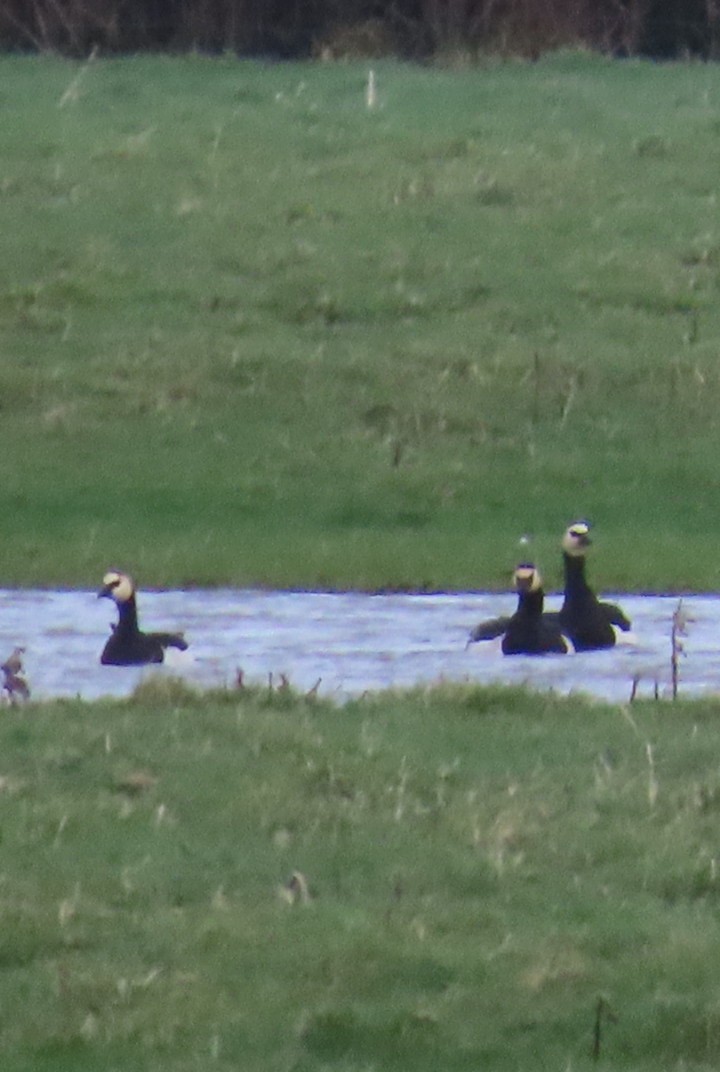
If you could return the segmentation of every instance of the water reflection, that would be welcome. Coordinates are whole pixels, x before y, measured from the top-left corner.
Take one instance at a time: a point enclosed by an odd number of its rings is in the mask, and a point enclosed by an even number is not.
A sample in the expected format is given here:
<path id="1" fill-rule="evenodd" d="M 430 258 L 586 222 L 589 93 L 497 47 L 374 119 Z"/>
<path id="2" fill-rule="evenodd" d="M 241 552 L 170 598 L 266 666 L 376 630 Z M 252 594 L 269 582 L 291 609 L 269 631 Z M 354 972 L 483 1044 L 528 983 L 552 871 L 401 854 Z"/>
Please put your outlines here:
<path id="1" fill-rule="evenodd" d="M 409 686 L 440 680 L 519 683 L 566 692 L 580 690 L 608 700 L 628 700 L 633 678 L 640 676 L 639 695 L 652 695 L 656 680 L 662 696 L 670 690 L 670 628 L 678 597 L 614 596 L 633 619 L 635 643 L 608 651 L 537 659 L 502 656 L 496 644 L 465 645 L 469 629 L 480 619 L 513 610 L 514 596 L 493 594 L 383 595 L 272 592 L 224 589 L 140 593 L 141 622 L 148 629 L 184 629 L 192 658 L 170 669 L 200 686 L 233 684 L 238 666 L 251 684 L 284 674 L 297 689 L 310 690 L 320 678 L 319 695 L 340 700 L 370 690 Z M 91 591 L 0 591 L 0 656 L 5 657 L 17 643 L 26 648 L 25 667 L 36 699 L 79 695 L 86 699 L 126 695 L 149 673 L 167 673 L 169 669 L 100 667 L 98 659 L 115 611 Z M 680 695 L 689 696 L 715 690 L 720 678 L 720 598 L 694 595 L 682 600 L 690 619 L 681 665 Z M 559 600 L 550 596 L 549 608 Z"/>

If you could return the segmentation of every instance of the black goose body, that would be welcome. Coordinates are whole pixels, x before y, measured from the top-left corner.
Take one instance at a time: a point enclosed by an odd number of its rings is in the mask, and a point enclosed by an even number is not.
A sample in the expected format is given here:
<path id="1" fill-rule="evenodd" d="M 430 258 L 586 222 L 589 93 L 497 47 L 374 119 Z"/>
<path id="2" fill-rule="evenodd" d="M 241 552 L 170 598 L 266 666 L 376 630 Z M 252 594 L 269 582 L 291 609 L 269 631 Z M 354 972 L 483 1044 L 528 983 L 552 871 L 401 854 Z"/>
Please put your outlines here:
<path id="1" fill-rule="evenodd" d="M 592 542 L 589 535 L 589 525 L 585 522 L 576 522 L 567 529 L 562 541 L 564 569 L 564 600 L 558 616 L 562 628 L 570 638 L 576 651 L 597 650 L 614 646 L 617 640 L 616 627 L 625 632 L 630 630 L 632 624 L 617 604 L 600 601 L 585 577 L 585 563 L 587 551 Z"/>
<path id="2" fill-rule="evenodd" d="M 155 664 L 164 662 L 166 648 L 171 647 L 184 651 L 189 646 L 181 634 L 159 632 L 147 633 L 140 631 L 138 621 L 135 585 L 127 575 L 112 570 L 103 579 L 103 586 L 97 596 L 112 598 L 118 607 L 118 623 L 112 627 L 112 632 L 100 656 L 100 664 L 122 666 Z"/>
<path id="3" fill-rule="evenodd" d="M 508 621 L 500 644 L 504 655 L 524 654 L 528 655 L 565 654 L 573 650 L 572 645 L 564 634 L 556 617 L 543 613 L 544 595 L 540 574 L 533 565 L 524 563 L 517 567 L 514 577 L 518 595 L 518 607 Z"/>

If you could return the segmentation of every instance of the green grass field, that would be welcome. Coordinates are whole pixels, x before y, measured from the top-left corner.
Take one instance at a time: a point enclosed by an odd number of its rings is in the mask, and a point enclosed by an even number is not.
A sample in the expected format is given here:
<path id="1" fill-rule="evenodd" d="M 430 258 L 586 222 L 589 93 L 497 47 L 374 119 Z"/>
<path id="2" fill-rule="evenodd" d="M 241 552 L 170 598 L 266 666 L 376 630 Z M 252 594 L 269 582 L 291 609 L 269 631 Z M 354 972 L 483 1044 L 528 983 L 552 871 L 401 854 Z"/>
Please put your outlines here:
<path id="1" fill-rule="evenodd" d="M 558 536 L 579 515 L 597 524 L 593 579 L 605 589 L 718 589 L 720 393 L 719 69 L 713 65 L 618 63 L 580 54 L 454 71 L 378 63 L 376 108 L 365 106 L 367 65 L 265 65 L 228 59 L 138 57 L 80 65 L 45 56 L 0 58 L 0 230 L 0 445 L 2 585 L 95 585 L 110 564 L 132 569 L 142 585 L 240 584 L 377 588 L 506 587 L 524 533 L 551 587 L 558 582 Z M 125 703 L 51 703 L 1 710 L 0 727 L 0 1045 L 2 1072 L 516 1072 L 531 1068 L 567 1072 L 708 1072 L 720 1062 L 719 708 L 716 700 L 615 706 L 515 690 L 451 687 L 367 696 L 341 707 L 269 687 L 198 695 L 169 680 L 146 683 Z"/>
<path id="2" fill-rule="evenodd" d="M 451 688 L 367 697 L 340 709 L 286 692 L 251 690 L 197 696 L 169 681 L 145 684 L 128 702 L 51 704 L 6 710 L 0 722 L 0 914 L 0 1048 L 4 1072 L 249 1070 L 301 1072 L 360 1072 L 551 1069 L 692 1072 L 717 1068 L 720 1037 L 718 813 L 720 732 L 717 701 L 607 705 L 504 689 Z M 603 1002 L 598 1067 L 592 1057 L 598 1002 Z"/>
<path id="3" fill-rule="evenodd" d="M 718 176 L 720 163 L 720 69 L 713 65 L 618 62 L 572 53 L 533 64 L 507 63 L 454 71 L 386 63 L 376 65 L 378 106 L 366 108 L 367 64 L 265 65 L 228 59 L 141 57 L 78 64 L 47 57 L 1 58 L 0 217 L 5 252 L 0 270 L 0 447 L 2 584 L 94 584 L 108 565 L 126 566 L 151 585 L 229 584 L 380 588 L 506 587 L 524 533 L 551 584 L 558 583 L 557 540 L 568 521 L 587 515 L 598 527 L 594 577 L 600 587 L 660 590 L 717 589 L 720 433 Z"/>

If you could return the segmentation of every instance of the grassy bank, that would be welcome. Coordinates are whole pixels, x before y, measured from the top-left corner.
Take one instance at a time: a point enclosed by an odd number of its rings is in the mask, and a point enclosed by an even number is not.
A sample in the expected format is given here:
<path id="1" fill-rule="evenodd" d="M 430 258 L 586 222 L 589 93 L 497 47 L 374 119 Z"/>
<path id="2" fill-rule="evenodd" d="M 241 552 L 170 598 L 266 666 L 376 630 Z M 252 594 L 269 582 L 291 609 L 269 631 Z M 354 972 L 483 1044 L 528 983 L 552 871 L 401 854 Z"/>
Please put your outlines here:
<path id="1" fill-rule="evenodd" d="M 568 521 L 585 514 L 599 525 L 595 578 L 605 587 L 716 589 L 720 580 L 716 544 L 720 426 L 717 181 L 720 152 L 720 70 L 713 66 L 616 63 L 585 56 L 561 56 L 532 65 L 510 64 L 453 72 L 385 64 L 377 67 L 377 107 L 365 107 L 366 66 L 263 65 L 199 58 L 131 58 L 80 66 L 49 58 L 3 58 L 0 212 L 5 254 L 0 270 L 0 455 L 2 584 L 91 584 L 110 563 L 127 566 L 147 584 L 221 583 L 318 586 L 504 587 L 526 532 L 551 584 L 556 582 L 557 539 Z"/>
<path id="2" fill-rule="evenodd" d="M 717 836 L 719 723 L 716 701 L 618 707 L 509 690 L 452 688 L 366 698 L 340 710 L 290 693 L 263 691 L 196 696 L 166 681 L 123 703 L 50 705 L 6 711 L 0 724 L 2 864 L 0 950 L 0 1047 L 6 1072 L 110 1068 L 115 1070 L 272 1069 L 300 1070 L 591 1068 L 596 1011 L 601 1000 L 600 1055 L 606 1070 L 698 1070 L 716 1067 L 720 1036 Z"/>

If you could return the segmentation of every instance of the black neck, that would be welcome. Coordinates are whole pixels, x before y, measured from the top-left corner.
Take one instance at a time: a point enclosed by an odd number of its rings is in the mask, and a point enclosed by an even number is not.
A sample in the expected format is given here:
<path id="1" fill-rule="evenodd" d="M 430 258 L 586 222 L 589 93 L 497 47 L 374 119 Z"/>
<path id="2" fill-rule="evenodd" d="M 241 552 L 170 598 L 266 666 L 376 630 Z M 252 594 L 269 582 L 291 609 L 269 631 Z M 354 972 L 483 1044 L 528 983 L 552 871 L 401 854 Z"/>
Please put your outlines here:
<path id="1" fill-rule="evenodd" d="M 531 591 L 521 591 L 519 595 L 518 612 L 524 615 L 534 617 L 542 614 L 544 603 L 544 594 L 542 588 Z"/>
<path id="2" fill-rule="evenodd" d="M 119 618 L 116 631 L 123 633 L 134 633 L 138 631 L 138 624 L 136 603 L 134 595 L 129 600 L 117 604 L 118 608 Z"/>
<path id="3" fill-rule="evenodd" d="M 584 556 L 574 556 L 564 553 L 564 567 L 565 581 L 566 589 L 569 585 L 577 590 L 588 587 L 585 575 L 585 560 Z"/>

